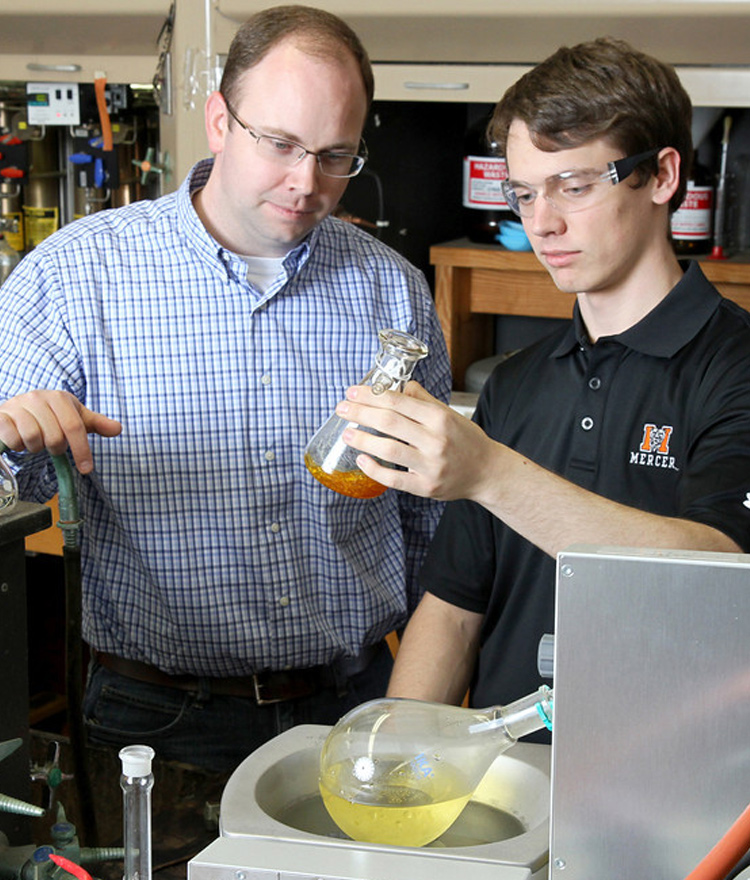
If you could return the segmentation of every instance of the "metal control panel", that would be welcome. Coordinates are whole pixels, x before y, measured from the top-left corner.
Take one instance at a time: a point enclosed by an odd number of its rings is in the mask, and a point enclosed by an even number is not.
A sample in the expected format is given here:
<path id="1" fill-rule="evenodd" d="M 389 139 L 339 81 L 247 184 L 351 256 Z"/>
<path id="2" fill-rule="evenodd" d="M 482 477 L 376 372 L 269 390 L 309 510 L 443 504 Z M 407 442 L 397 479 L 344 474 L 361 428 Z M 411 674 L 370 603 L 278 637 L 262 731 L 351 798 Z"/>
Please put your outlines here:
<path id="1" fill-rule="evenodd" d="M 688 875 L 731 826 L 750 801 L 750 644 L 750 556 L 738 554 L 575 548 L 558 556 L 555 648 L 550 869 L 551 880 L 591 880 L 595 878 L 674 878 Z"/>
<path id="2" fill-rule="evenodd" d="M 28 121 L 29 125 L 60 126 L 78 125 L 80 121 L 80 100 L 79 85 L 75 83 L 27 83 L 27 103 Z"/>

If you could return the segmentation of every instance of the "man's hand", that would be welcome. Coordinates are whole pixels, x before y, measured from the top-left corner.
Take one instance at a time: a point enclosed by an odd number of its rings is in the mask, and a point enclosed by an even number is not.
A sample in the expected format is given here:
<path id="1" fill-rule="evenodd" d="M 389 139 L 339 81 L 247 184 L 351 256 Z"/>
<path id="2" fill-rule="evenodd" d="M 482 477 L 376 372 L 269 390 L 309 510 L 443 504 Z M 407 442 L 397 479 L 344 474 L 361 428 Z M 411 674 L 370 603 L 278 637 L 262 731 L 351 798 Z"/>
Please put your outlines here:
<path id="1" fill-rule="evenodd" d="M 360 425 L 375 429 L 385 435 L 381 437 L 349 427 L 342 437 L 347 444 L 367 454 L 358 457 L 357 463 L 365 473 L 382 484 L 421 496 L 445 500 L 472 498 L 486 477 L 487 456 L 494 443 L 477 425 L 433 397 L 416 382 L 409 382 L 403 394 L 389 391 L 376 396 L 368 386 L 355 386 L 347 390 L 347 400 L 338 405 L 336 411 L 339 416 Z M 379 465 L 371 456 L 405 467 L 407 471 L 396 470 Z"/>
<path id="2" fill-rule="evenodd" d="M 73 395 L 66 391 L 35 390 L 11 398 L 0 405 L 0 438 L 7 447 L 15 451 L 25 450 L 34 453 L 46 448 L 53 455 L 62 454 L 69 447 L 80 473 L 86 474 L 93 470 L 93 461 L 87 435 L 92 432 L 105 437 L 115 437 L 122 431 L 122 425 L 117 421 L 88 409 Z"/>

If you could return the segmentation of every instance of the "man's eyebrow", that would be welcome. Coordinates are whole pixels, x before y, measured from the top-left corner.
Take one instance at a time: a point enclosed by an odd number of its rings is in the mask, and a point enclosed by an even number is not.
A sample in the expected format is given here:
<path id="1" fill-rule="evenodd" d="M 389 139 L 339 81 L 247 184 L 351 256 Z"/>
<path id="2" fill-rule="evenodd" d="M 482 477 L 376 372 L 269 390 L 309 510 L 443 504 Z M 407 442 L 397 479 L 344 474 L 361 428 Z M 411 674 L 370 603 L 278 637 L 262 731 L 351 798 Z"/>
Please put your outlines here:
<path id="1" fill-rule="evenodd" d="M 297 136 L 282 129 L 278 128 L 259 125 L 257 130 L 251 126 L 256 133 L 262 136 L 268 136 L 277 138 L 291 142 L 306 149 L 308 149 Z M 324 147 L 314 152 L 340 152 L 344 151 L 348 153 L 355 154 L 359 146 L 359 142 L 353 145 L 351 142 L 343 142 Z"/>

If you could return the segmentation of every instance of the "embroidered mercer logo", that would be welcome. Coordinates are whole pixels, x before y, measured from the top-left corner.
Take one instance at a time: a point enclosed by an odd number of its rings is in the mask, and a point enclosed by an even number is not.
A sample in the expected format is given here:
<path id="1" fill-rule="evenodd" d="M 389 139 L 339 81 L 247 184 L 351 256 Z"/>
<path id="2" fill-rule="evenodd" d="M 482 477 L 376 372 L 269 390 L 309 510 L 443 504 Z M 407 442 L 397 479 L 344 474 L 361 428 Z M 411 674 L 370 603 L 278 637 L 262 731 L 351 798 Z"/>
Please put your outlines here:
<path id="1" fill-rule="evenodd" d="M 642 452 L 651 452 L 666 455 L 669 451 L 669 446 L 670 440 L 673 430 L 673 426 L 666 426 L 658 427 L 654 424 L 646 423 L 644 426 L 643 437 L 639 449 Z"/>
<path id="2" fill-rule="evenodd" d="M 636 466 L 673 470 L 679 470 L 674 455 L 669 454 L 674 429 L 672 425 L 659 426 L 646 422 L 643 426 L 643 432 L 640 444 L 636 450 L 630 450 L 629 464 Z"/>

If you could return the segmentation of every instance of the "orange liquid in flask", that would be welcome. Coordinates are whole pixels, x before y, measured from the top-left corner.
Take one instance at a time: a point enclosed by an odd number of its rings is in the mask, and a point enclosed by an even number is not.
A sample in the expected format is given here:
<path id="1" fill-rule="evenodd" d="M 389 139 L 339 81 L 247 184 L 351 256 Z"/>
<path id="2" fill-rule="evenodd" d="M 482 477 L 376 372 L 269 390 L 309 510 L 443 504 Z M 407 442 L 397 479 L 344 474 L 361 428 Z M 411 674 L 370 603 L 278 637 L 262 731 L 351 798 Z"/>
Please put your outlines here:
<path id="1" fill-rule="evenodd" d="M 314 478 L 327 487 L 341 494 L 357 498 L 372 498 L 377 497 L 386 491 L 386 487 L 372 479 L 359 470 L 345 471 L 335 471 L 330 474 L 326 472 L 312 460 L 308 453 L 305 457 L 305 465 Z"/>

